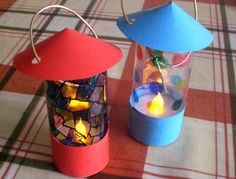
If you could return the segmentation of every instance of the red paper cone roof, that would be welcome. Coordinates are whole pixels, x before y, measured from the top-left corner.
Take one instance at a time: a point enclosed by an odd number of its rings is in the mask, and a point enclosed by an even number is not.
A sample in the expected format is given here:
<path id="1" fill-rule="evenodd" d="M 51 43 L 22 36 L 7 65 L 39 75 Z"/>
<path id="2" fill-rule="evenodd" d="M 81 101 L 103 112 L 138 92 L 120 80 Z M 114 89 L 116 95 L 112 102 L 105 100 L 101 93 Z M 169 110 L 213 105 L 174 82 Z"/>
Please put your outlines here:
<path id="1" fill-rule="evenodd" d="M 64 29 L 63 31 L 59 32 L 47 39 L 39 43 L 35 47 L 37 52 L 40 58 L 40 62 L 34 65 L 31 61 L 35 60 L 35 56 L 31 48 L 27 49 L 15 56 L 13 64 L 18 70 L 26 74 L 40 79 L 47 80 L 72 80 L 88 78 L 97 74 L 105 71 L 113 66 L 121 59 L 122 55 L 121 50 L 113 45 L 96 38 L 85 35 L 77 31 L 70 29 Z"/>

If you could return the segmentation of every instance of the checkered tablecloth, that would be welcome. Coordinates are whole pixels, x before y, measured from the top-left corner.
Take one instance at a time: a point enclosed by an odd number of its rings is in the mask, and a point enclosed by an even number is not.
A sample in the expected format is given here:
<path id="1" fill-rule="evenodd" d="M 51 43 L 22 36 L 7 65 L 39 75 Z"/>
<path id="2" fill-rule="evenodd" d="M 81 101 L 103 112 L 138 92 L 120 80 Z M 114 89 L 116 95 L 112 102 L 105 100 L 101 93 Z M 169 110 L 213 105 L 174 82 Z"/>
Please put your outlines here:
<path id="1" fill-rule="evenodd" d="M 110 158 L 108 165 L 103 171 L 91 178 L 189 178 L 203 179 L 218 178 L 236 178 L 236 37 L 236 0 L 199 0 L 198 4 L 199 14 L 199 21 L 213 33 L 214 41 L 212 45 L 204 50 L 194 53 L 193 58 L 193 67 L 188 94 L 187 109 L 185 114 L 183 127 L 180 138 L 174 143 L 165 147 L 148 147 L 137 142 L 129 136 L 127 128 L 129 113 L 128 101 L 132 82 L 132 72 L 134 56 L 134 44 L 125 38 L 116 25 L 117 17 L 122 16 L 119 0 L 0 0 L 0 178 L 32 179 L 53 178 L 71 178 L 60 173 L 52 163 L 47 113 L 42 81 L 24 75 L 16 70 L 12 65 L 12 59 L 16 53 L 23 50 L 29 46 L 29 39 L 28 32 L 30 20 L 35 12 L 42 7 L 52 4 L 59 4 L 71 8 L 83 16 L 94 29 L 100 38 L 115 44 L 122 49 L 123 57 L 120 63 L 108 71 L 109 81 Z M 38 42 L 67 27 L 76 29 L 86 34 L 91 32 L 76 17 L 66 11 L 55 9 L 50 9 L 39 16 L 35 22 L 34 31 L 34 40 Z M 129 13 L 160 5 L 168 1 L 158 0 L 126 0 L 124 5 Z M 175 2 L 194 16 L 193 2 L 189 0 L 179 0 Z"/>

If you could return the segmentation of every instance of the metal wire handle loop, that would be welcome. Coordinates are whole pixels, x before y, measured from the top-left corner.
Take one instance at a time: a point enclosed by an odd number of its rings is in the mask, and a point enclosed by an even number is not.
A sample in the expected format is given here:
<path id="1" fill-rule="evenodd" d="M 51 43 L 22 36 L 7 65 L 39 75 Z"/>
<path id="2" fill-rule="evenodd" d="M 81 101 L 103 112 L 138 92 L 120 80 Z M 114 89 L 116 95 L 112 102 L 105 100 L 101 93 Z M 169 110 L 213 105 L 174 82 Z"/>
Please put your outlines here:
<path id="1" fill-rule="evenodd" d="M 186 62 L 189 58 L 189 57 L 191 54 L 191 52 L 189 52 L 185 58 L 180 62 L 175 64 L 166 64 L 160 61 L 158 62 L 162 65 L 164 65 L 170 67 L 177 67 L 181 65 Z M 124 6 L 123 0 L 121 0 L 121 5 L 122 13 L 125 19 L 128 24 L 132 24 L 132 22 L 128 17 L 125 11 Z M 197 0 L 193 0 L 194 4 L 194 8 L 195 20 L 198 21 L 198 11 Z"/>
<path id="2" fill-rule="evenodd" d="M 121 7 L 123 16 L 124 16 L 126 21 L 128 24 L 132 24 L 132 23 L 128 17 L 125 11 L 124 6 L 123 0 L 119 1 L 121 2 Z M 194 6 L 194 8 L 195 20 L 198 21 L 198 11 L 197 0 L 193 0 Z"/>
<path id="3" fill-rule="evenodd" d="M 128 24 L 132 24 L 132 23 L 128 17 L 125 11 L 124 6 L 123 0 L 119 1 L 121 2 L 121 7 L 122 13 L 125 19 Z"/>
<path id="4" fill-rule="evenodd" d="M 50 5 L 45 7 L 44 7 L 35 13 L 32 19 L 31 18 L 30 27 L 29 34 L 30 42 L 33 52 L 37 61 L 40 62 L 40 58 L 35 48 L 35 45 L 33 41 L 33 25 L 37 16 L 42 12 L 48 9 L 53 8 L 60 8 L 68 11 L 72 13 L 80 19 L 91 31 L 95 37 L 96 38 L 98 39 L 98 37 L 94 30 L 93 29 L 79 14 L 72 10 L 64 6 L 60 5 Z"/>

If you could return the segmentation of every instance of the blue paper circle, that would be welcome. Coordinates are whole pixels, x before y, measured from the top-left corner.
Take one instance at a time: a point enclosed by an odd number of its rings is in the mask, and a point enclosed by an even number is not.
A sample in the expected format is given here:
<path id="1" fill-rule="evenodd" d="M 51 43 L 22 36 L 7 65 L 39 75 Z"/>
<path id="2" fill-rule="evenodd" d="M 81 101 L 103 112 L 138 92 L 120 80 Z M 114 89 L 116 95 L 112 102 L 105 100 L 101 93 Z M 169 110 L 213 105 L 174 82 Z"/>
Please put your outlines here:
<path id="1" fill-rule="evenodd" d="M 135 90 L 134 89 L 132 94 L 134 102 L 137 103 L 139 100 L 138 94 L 137 94 Z"/>
<path id="2" fill-rule="evenodd" d="M 170 78 L 172 83 L 175 85 L 179 85 L 181 82 L 181 77 L 177 75 L 172 75 Z"/>
<path id="3" fill-rule="evenodd" d="M 158 94 L 159 91 L 161 93 L 164 89 L 163 85 L 157 82 L 152 82 L 149 84 L 149 88 L 152 93 L 157 94 Z"/>

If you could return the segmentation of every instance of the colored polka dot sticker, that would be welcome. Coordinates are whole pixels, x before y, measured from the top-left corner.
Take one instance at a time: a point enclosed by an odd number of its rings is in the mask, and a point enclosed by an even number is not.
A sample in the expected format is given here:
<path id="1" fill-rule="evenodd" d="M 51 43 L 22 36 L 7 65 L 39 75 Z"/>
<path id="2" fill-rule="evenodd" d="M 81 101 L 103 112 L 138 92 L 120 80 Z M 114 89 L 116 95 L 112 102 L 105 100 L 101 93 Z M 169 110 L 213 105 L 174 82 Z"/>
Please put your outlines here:
<path id="1" fill-rule="evenodd" d="M 176 86 L 180 88 L 184 88 L 186 84 L 186 80 L 181 80 L 179 84 L 177 85 Z"/>
<path id="2" fill-rule="evenodd" d="M 183 61 L 187 56 L 187 54 L 174 54 L 172 59 L 172 63 L 175 64 L 177 64 Z M 181 65 L 179 66 L 182 67 L 186 65 L 186 63 L 189 59 L 189 56 L 188 59 L 186 61 L 186 62 L 185 62 Z"/>
<path id="3" fill-rule="evenodd" d="M 143 59 L 143 55 L 142 48 L 140 45 L 137 45 L 137 57 L 140 61 L 141 60 Z"/>
<path id="4" fill-rule="evenodd" d="M 163 85 L 157 82 L 152 82 L 149 84 L 149 88 L 152 93 L 157 94 L 158 94 L 159 91 L 161 93 L 164 89 Z"/>
<path id="5" fill-rule="evenodd" d="M 175 101 L 174 102 L 172 106 L 172 110 L 177 110 L 181 107 L 182 103 L 182 99 L 179 99 Z"/>
<path id="6" fill-rule="evenodd" d="M 135 103 L 138 103 L 139 99 L 139 98 L 137 93 L 134 89 L 132 94 L 133 98 L 133 99 Z"/>
<path id="7" fill-rule="evenodd" d="M 176 75 L 172 75 L 170 78 L 172 83 L 173 84 L 177 86 L 180 85 L 180 84 L 182 80 L 180 76 Z"/>

